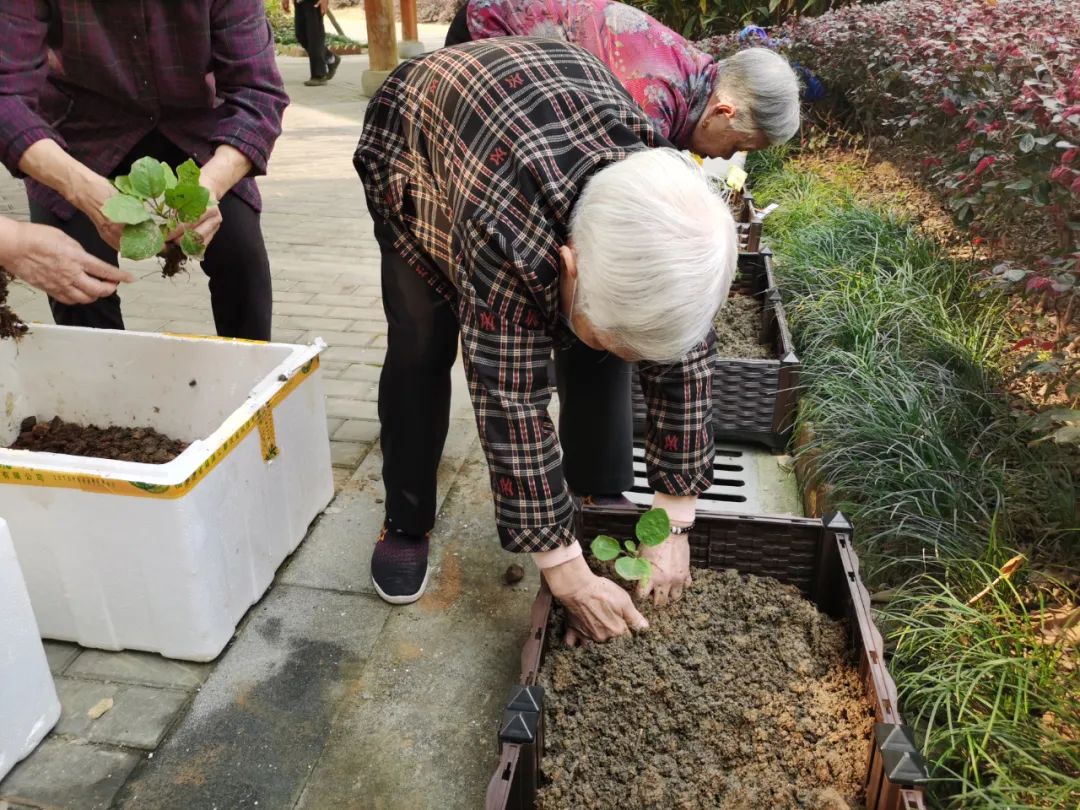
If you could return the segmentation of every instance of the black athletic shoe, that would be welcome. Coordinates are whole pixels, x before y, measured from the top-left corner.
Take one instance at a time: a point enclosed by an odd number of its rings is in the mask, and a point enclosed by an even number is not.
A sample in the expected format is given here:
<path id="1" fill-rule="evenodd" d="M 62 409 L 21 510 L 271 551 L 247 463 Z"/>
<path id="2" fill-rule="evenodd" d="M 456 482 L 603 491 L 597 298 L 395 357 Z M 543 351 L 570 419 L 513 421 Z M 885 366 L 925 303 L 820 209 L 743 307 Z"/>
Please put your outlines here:
<path id="1" fill-rule="evenodd" d="M 333 79 L 341 63 L 341 58 L 338 54 L 333 54 L 333 61 L 327 63 L 328 72 L 326 77 L 327 81 Z"/>
<path id="2" fill-rule="evenodd" d="M 417 601 L 423 594 L 427 586 L 429 573 L 428 566 L 429 541 L 427 535 L 417 536 L 388 529 L 384 523 L 373 553 L 371 563 L 372 581 L 379 596 L 385 601 L 392 604 L 407 604 Z"/>

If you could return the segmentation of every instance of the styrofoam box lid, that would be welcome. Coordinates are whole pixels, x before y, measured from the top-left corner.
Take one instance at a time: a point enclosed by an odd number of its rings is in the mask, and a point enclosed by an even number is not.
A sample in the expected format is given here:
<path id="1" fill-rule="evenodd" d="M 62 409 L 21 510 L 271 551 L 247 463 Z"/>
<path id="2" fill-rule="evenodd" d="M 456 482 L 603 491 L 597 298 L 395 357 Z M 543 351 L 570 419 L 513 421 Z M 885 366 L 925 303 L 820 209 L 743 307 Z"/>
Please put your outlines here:
<path id="1" fill-rule="evenodd" d="M 291 345 L 35 324 L 21 340 L 0 340 L 0 386 L 4 409 L 0 427 L 0 465 L 69 474 L 91 474 L 105 478 L 171 486 L 187 480 L 217 450 L 315 360 L 326 345 L 320 338 L 311 345 Z M 168 436 L 191 443 L 173 462 L 157 465 L 6 449 L 17 437 L 21 422 L 30 415 L 44 420 L 59 416 L 66 421 L 102 426 L 151 427 Z"/>

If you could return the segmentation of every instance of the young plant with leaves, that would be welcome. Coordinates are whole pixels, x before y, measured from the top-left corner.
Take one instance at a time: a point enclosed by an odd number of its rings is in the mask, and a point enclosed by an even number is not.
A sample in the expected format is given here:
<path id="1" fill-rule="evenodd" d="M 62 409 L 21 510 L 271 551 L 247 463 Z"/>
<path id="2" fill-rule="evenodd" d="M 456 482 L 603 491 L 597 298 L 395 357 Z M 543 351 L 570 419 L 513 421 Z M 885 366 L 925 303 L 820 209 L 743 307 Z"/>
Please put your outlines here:
<path id="1" fill-rule="evenodd" d="M 182 270 L 188 258 L 201 259 L 205 248 L 200 235 L 192 230 L 185 231 L 178 243 L 165 242 L 181 225 L 197 223 L 209 208 L 217 204 L 211 197 L 209 190 L 200 185 L 200 169 L 194 161 L 189 159 L 173 170 L 168 164 L 145 156 L 133 163 L 129 175 L 116 177 L 113 182 L 119 193 L 104 204 L 102 211 L 110 220 L 124 225 L 120 248 L 120 255 L 137 262 L 159 255 L 162 259 L 163 276 L 170 277 Z"/>
<path id="2" fill-rule="evenodd" d="M 635 530 L 636 540 L 627 540 L 622 543 L 614 538 L 606 535 L 599 535 L 592 542 L 590 547 L 594 557 L 601 561 L 615 561 L 615 572 L 625 580 L 647 583 L 652 573 L 652 565 L 642 554 L 643 547 L 656 546 L 667 540 L 671 533 L 671 523 L 665 509 L 655 508 L 643 514 L 636 525 Z"/>

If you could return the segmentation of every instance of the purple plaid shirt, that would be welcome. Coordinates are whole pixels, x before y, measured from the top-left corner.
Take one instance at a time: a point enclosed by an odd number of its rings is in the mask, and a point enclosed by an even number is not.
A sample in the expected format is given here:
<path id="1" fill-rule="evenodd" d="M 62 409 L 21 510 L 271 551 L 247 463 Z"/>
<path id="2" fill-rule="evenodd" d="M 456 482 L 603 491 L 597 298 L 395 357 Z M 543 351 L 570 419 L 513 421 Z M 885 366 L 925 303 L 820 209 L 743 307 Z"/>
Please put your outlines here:
<path id="1" fill-rule="evenodd" d="M 18 164 L 25 150 L 37 141 L 52 138 L 87 167 L 105 176 L 127 171 L 118 163 L 148 134 L 156 129 L 202 165 L 210 159 L 217 145 L 228 144 L 242 152 L 253 164 L 252 176 L 264 173 L 288 102 L 274 58 L 274 44 L 262 0 L 5 0 L 0 7 L 0 158 L 11 173 L 19 177 Z M 53 190 L 28 179 L 28 196 L 65 219 L 75 210 Z M 236 194 L 258 210 L 262 204 L 254 180 L 249 176 L 233 187 Z"/>

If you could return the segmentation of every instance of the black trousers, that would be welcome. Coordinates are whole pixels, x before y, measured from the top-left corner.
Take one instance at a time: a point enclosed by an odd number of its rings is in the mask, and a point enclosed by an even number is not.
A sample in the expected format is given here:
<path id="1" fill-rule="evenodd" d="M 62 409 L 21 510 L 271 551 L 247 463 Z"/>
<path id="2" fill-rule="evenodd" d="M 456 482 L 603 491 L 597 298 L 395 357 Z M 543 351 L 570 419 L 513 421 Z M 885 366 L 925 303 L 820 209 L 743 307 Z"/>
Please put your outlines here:
<path id="1" fill-rule="evenodd" d="M 328 66 L 336 58 L 326 46 L 326 35 L 323 17 L 315 0 L 296 0 L 294 26 L 297 41 L 308 53 L 311 78 L 322 78 L 328 74 Z"/>
<path id="2" fill-rule="evenodd" d="M 468 5 L 466 4 L 461 7 L 452 20 L 444 44 L 447 47 L 472 41 L 472 37 L 468 27 L 466 18 Z"/>
<path id="3" fill-rule="evenodd" d="M 393 236 L 385 224 L 376 218 L 375 235 L 381 249 L 382 298 L 388 326 L 388 346 L 379 384 L 379 408 L 387 521 L 392 527 L 413 534 L 423 534 L 434 526 L 437 471 L 449 426 L 451 391 L 451 370 L 456 359 L 459 328 L 455 310 L 393 249 Z M 580 495 L 614 494 L 628 489 L 633 482 L 632 455 L 631 366 L 620 359 L 578 344 L 555 354 L 560 400 L 560 427 L 564 476 L 571 490 Z"/>
<path id="4" fill-rule="evenodd" d="M 260 214 L 238 196 L 230 193 L 220 202 L 222 225 L 208 248 L 201 266 L 208 278 L 216 330 L 220 336 L 269 341 L 271 333 L 272 291 L 269 262 L 261 230 Z M 50 298 L 50 305 L 56 324 L 111 329 L 124 329 L 120 296 L 115 294 L 87 305 L 65 305 Z M 31 201 L 30 214 L 33 222 L 57 227 L 82 245 L 85 250 L 105 262 L 118 265 L 117 252 L 102 240 L 91 220 L 79 211 L 70 220 L 61 220 L 49 210 Z M 138 144 L 109 176 L 126 173 L 134 160 L 144 156 L 151 156 L 175 166 L 187 159 L 187 155 L 157 133 L 153 133 Z"/>

